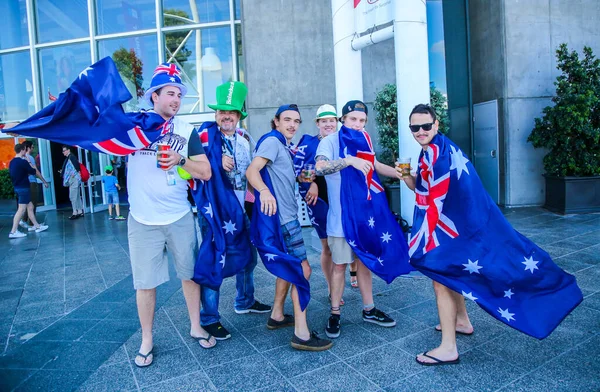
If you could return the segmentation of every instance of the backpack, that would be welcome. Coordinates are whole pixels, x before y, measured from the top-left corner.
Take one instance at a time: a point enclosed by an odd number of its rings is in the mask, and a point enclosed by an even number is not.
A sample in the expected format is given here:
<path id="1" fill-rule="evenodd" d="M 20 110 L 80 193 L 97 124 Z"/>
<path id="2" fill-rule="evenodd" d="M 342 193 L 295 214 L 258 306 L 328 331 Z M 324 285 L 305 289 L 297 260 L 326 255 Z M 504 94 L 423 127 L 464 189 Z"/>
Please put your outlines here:
<path id="1" fill-rule="evenodd" d="M 86 166 L 81 163 L 80 164 L 80 173 L 82 182 L 84 182 L 84 183 L 88 181 L 90 177 L 90 174 Z"/>

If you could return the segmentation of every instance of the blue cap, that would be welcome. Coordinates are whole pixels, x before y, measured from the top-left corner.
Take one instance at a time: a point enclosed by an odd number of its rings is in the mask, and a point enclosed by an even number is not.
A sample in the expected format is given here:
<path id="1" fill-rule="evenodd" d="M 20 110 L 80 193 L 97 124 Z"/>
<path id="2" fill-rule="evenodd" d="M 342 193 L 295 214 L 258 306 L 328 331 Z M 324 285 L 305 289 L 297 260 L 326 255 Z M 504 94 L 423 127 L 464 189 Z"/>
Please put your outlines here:
<path id="1" fill-rule="evenodd" d="M 182 97 L 186 95 L 187 91 L 186 86 L 182 83 L 181 76 L 181 71 L 177 65 L 170 63 L 162 63 L 155 70 L 152 78 L 150 87 L 145 91 L 144 98 L 151 106 L 153 106 L 152 97 L 153 92 L 165 86 L 174 86 L 180 89 Z"/>
<path id="2" fill-rule="evenodd" d="M 342 117 L 354 111 L 364 112 L 367 116 L 368 114 L 368 109 L 365 103 L 359 100 L 354 100 L 347 102 L 344 106 L 342 110 Z M 341 117 L 340 120 L 341 122 Z"/>
<path id="3" fill-rule="evenodd" d="M 300 113 L 298 106 L 299 105 L 293 104 L 287 104 L 285 105 L 281 105 L 278 109 L 275 115 L 275 116 L 279 116 L 282 112 L 290 110 L 293 111 Z"/>

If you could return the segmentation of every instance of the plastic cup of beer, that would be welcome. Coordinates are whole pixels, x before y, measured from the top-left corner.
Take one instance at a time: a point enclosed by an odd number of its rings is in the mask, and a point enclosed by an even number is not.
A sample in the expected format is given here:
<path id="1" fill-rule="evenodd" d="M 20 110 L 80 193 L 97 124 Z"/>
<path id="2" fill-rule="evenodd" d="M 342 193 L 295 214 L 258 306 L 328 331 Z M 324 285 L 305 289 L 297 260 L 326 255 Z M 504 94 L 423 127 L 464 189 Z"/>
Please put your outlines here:
<path id="1" fill-rule="evenodd" d="M 168 158 L 168 154 L 162 154 L 161 151 L 166 151 L 171 149 L 169 144 L 165 143 L 158 143 L 157 146 L 157 154 L 156 152 L 157 162 L 157 167 L 163 170 L 167 170 L 168 166 L 161 164 L 161 163 L 158 159 L 164 158 L 162 159 Z"/>
<path id="2" fill-rule="evenodd" d="M 313 180 L 312 178 L 315 174 L 315 166 L 312 164 L 306 164 L 303 168 L 302 175 L 303 173 L 303 182 L 312 182 Z"/>
<path id="3" fill-rule="evenodd" d="M 396 166 L 401 169 L 402 175 L 403 176 L 410 176 L 410 165 L 411 159 L 412 158 L 409 157 L 405 158 L 399 158 L 396 162 Z"/>

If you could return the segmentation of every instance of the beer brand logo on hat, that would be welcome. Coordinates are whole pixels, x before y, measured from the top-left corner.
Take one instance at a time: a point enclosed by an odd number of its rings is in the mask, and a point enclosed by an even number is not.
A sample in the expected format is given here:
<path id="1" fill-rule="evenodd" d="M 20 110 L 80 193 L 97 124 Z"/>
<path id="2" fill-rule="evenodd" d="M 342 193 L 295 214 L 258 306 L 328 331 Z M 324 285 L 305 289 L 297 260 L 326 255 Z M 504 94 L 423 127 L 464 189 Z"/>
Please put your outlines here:
<path id="1" fill-rule="evenodd" d="M 233 83 L 235 82 L 230 82 L 230 85 L 228 90 L 228 94 L 226 102 L 227 105 L 231 105 L 232 101 L 233 93 L 235 84 Z"/>
<path id="2" fill-rule="evenodd" d="M 216 104 L 208 104 L 207 106 L 213 110 L 232 111 L 238 111 L 240 114 L 242 119 L 246 118 L 247 114 L 243 109 L 244 104 L 247 93 L 247 88 L 244 83 L 237 81 L 230 81 L 232 82 L 227 82 L 217 87 L 216 92 Z"/>

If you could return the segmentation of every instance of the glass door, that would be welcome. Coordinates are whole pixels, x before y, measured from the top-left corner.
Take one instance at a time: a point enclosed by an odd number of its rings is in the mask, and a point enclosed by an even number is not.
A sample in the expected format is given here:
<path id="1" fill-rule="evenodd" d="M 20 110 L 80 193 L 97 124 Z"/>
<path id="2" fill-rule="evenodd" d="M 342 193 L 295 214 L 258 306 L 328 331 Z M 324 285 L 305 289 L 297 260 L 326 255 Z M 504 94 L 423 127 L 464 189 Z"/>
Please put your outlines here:
<path id="1" fill-rule="evenodd" d="M 107 209 L 107 205 L 105 204 L 102 180 L 102 169 L 108 162 L 108 155 L 86 150 L 81 150 L 83 157 L 82 161 L 90 173 L 90 177 L 86 184 L 83 185 L 84 191 L 84 203 L 86 212 L 94 213 L 95 212 Z"/>

